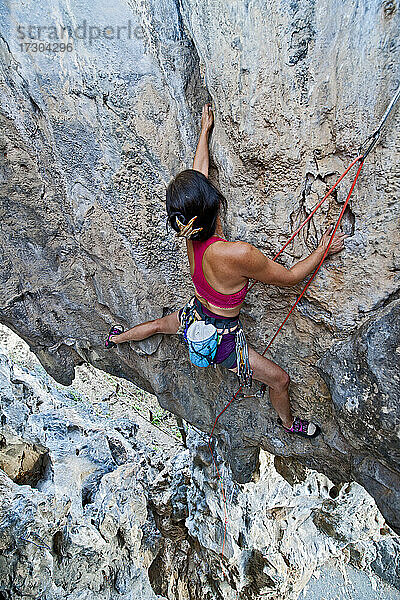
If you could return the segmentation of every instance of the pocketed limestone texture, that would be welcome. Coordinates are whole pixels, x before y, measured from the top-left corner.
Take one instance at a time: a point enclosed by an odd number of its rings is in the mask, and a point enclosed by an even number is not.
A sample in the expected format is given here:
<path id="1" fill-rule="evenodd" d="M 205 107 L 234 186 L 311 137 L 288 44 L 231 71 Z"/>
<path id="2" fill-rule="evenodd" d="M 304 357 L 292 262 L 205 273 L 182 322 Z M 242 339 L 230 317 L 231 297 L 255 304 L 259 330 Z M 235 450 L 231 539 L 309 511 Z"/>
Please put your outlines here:
<path id="1" fill-rule="evenodd" d="M 115 380 L 89 366 L 79 367 L 73 389 L 56 384 L 38 363 L 21 340 L 0 325 L 0 417 L 4 434 L 0 441 L 0 596 L 6 600 L 32 597 L 47 600 L 105 600 L 137 599 L 148 600 L 258 600 L 265 596 L 275 600 L 316 599 L 323 581 L 331 598 L 350 600 L 373 598 L 400 600 L 399 538 L 386 524 L 372 497 L 356 482 L 336 486 L 325 476 L 302 466 L 296 459 L 269 455 L 261 450 L 258 482 L 236 483 L 229 468 L 219 461 L 228 504 L 225 514 L 218 477 L 208 459 L 207 436 L 189 427 L 187 432 L 188 448 L 178 443 L 162 448 L 143 442 L 143 428 L 127 412 L 126 394 L 134 391 L 129 383 Z M 18 475 L 15 458 L 22 447 L 28 460 L 33 455 L 32 448 L 40 448 L 47 458 L 34 477 Z M 227 526 L 223 561 L 221 555 L 225 518 Z M 112 396 L 112 403 L 103 400 Z"/>
<path id="2" fill-rule="evenodd" d="M 60 383 L 71 384 L 76 364 L 90 363 L 110 373 L 126 378 L 158 396 L 160 404 L 206 433 L 236 387 L 236 377 L 224 370 L 194 368 L 175 336 L 156 337 L 106 352 L 103 342 L 112 323 L 131 325 L 167 314 L 183 305 L 193 292 L 184 245 L 165 229 L 165 187 L 177 172 L 192 165 L 203 102 L 212 100 L 216 121 L 210 141 L 211 177 L 230 202 L 224 228 L 228 240 L 245 239 L 272 257 L 353 158 L 364 139 L 373 131 L 398 85 L 398 66 L 400 57 L 399 12 L 397 2 L 284 1 L 280 3 L 171 0 L 118 1 L 109 6 L 104 0 L 78 5 L 60 0 L 28 6 L 13 2 L 0 6 L 1 106 L 0 147 L 1 223 L 0 320 L 26 340 L 50 375 Z M 392 112 L 376 149 L 368 158 L 343 221 L 347 250 L 328 259 L 268 355 L 289 372 L 295 412 L 315 418 L 324 434 L 312 442 L 289 438 L 278 430 L 269 400 L 240 400 L 223 414 L 215 431 L 224 459 L 229 462 L 237 482 L 248 482 L 257 470 L 259 447 L 278 456 L 296 457 L 301 463 L 328 475 L 337 484 L 355 479 L 373 495 L 389 523 L 399 531 L 398 439 L 399 417 L 399 332 L 395 322 L 399 285 L 399 110 Z M 302 288 L 281 289 L 257 284 L 246 299 L 241 316 L 250 344 L 261 352 Z M 350 186 L 348 177 L 279 260 L 288 267 L 314 249 L 323 231 L 338 215 Z M 71 28 L 71 50 L 48 51 L 23 45 L 47 40 L 51 26 Z M 126 27 L 117 39 L 117 25 Z M 128 39 L 128 21 L 134 34 Z"/>

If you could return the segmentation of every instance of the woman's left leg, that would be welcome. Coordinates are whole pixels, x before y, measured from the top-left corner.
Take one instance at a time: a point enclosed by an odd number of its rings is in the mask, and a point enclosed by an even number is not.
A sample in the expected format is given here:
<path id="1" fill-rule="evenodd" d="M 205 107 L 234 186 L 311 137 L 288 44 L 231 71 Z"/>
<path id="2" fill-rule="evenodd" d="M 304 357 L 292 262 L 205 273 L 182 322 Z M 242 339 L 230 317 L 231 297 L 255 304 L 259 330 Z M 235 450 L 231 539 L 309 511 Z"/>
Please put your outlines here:
<path id="1" fill-rule="evenodd" d="M 250 365 L 253 372 L 253 378 L 266 384 L 269 388 L 269 395 L 271 403 L 282 421 L 284 426 L 290 428 L 293 423 L 293 416 L 291 410 L 288 390 L 290 381 L 288 373 L 274 362 L 258 353 L 250 345 L 248 348 Z"/>
<path id="2" fill-rule="evenodd" d="M 180 325 L 179 316 L 179 310 L 177 310 L 164 317 L 145 322 L 137 325 L 128 330 L 116 335 L 111 335 L 109 340 L 115 343 L 120 343 L 128 341 L 140 341 L 156 334 L 176 334 Z"/>
<path id="3" fill-rule="evenodd" d="M 248 348 L 250 365 L 253 372 L 253 378 L 269 386 L 269 395 L 271 403 L 279 416 L 283 425 L 288 432 L 298 434 L 307 437 L 315 437 L 320 431 L 319 426 L 305 419 L 301 419 L 298 417 L 293 418 L 291 410 L 288 389 L 290 381 L 289 375 L 280 367 L 272 361 L 261 355 L 249 346 Z M 233 367 L 228 369 L 237 373 L 237 368 Z"/>
<path id="4" fill-rule="evenodd" d="M 257 380 L 265 384 L 269 387 L 269 395 L 271 403 L 285 426 L 290 428 L 293 422 L 293 417 L 291 411 L 288 390 L 290 379 L 288 374 L 280 367 L 270 360 L 256 352 L 252 347 L 248 346 L 249 360 L 251 368 L 253 372 L 253 380 Z M 237 373 L 237 367 L 229 368 L 232 371 Z"/>

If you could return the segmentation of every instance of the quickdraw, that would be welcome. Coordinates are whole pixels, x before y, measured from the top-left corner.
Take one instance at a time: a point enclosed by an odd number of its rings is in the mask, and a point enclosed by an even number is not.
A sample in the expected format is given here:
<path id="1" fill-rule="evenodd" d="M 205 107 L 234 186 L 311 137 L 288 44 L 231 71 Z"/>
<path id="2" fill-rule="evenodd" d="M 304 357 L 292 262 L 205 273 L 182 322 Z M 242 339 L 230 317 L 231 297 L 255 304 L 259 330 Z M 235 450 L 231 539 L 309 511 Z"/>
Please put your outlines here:
<path id="1" fill-rule="evenodd" d="M 218 337 L 217 346 L 219 345 L 225 333 L 235 333 L 235 341 L 236 359 L 237 375 L 241 386 L 251 387 L 252 383 L 252 371 L 250 366 L 247 341 L 240 319 L 238 319 L 234 326 L 217 327 Z M 188 338 L 188 331 L 191 325 L 197 321 L 204 321 L 205 324 L 214 324 L 216 320 L 206 314 L 204 318 L 200 315 L 195 306 L 196 297 L 194 295 L 183 308 L 181 315 L 181 324 L 177 332 L 182 342 L 187 346 L 189 353 L 198 354 L 201 359 L 207 360 L 207 354 L 201 352 L 197 352 L 193 345 Z M 208 361 L 209 365 L 217 366 L 214 360 L 215 353 L 209 356 Z"/>

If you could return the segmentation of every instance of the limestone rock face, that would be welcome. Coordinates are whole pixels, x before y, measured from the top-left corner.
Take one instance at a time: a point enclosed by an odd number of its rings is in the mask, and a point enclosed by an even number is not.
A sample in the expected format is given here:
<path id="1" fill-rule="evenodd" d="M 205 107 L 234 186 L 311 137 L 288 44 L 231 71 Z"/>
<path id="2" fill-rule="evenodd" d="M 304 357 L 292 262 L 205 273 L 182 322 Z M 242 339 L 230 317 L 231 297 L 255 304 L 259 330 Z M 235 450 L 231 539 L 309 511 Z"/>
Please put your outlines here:
<path id="1" fill-rule="evenodd" d="M 0 320 L 27 341 L 53 379 L 68 386 L 73 380 L 75 366 L 86 362 L 134 382 L 157 395 L 160 404 L 206 433 L 210 431 L 215 417 L 235 390 L 236 377 L 221 369 L 196 370 L 175 336 L 157 337 L 106 352 L 103 339 L 114 322 L 128 326 L 169 313 L 183 305 L 193 292 L 184 246 L 165 228 L 165 187 L 173 175 L 192 164 L 202 104 L 211 99 L 215 109 L 215 125 L 210 141 L 211 163 L 210 176 L 230 201 L 224 229 L 229 240 L 245 239 L 272 257 L 358 151 L 359 144 L 373 131 L 398 85 L 400 11 L 395 2 L 344 3 L 333 0 L 268 3 L 157 0 L 75 3 L 60 1 L 30 5 L 13 2 L 0 6 L 0 114 L 1 255 Z M 269 400 L 242 400 L 224 414 L 215 431 L 221 451 L 237 482 L 249 482 L 257 468 L 259 447 L 282 457 L 293 457 L 328 476 L 337 484 L 356 479 L 375 497 L 389 523 L 399 530 L 398 441 L 394 432 L 399 428 L 398 379 L 388 383 L 388 373 L 399 371 L 399 332 L 394 323 L 399 286 L 399 113 L 391 114 L 378 146 L 365 165 L 343 222 L 348 237 L 345 251 L 329 259 L 272 347 L 270 356 L 291 374 L 294 410 L 317 420 L 325 433 L 313 442 L 289 439 L 278 430 Z M 250 344 L 261 352 L 301 289 L 279 289 L 258 284 L 247 298 L 241 316 Z M 287 267 L 313 249 L 326 227 L 338 214 L 348 191 L 346 179 L 281 259 Z M 58 50 L 40 47 L 39 42 L 48 43 L 51 34 Z M 62 50 L 62 30 L 72 44 Z M 351 399 L 345 377 L 351 381 Z"/>
<path id="2" fill-rule="evenodd" d="M 128 419 L 115 420 L 110 423 L 95 414 L 89 406 L 77 405 L 74 395 L 60 391 L 49 378 L 43 380 L 33 371 L 12 366 L 6 355 L 0 354 L 1 417 L 4 429 L 9 432 L 2 443 L 0 481 L 1 494 L 0 511 L 0 590 L 5 598 L 31 595 L 49 600 L 79 598 L 83 592 L 93 599 L 135 597 L 151 600 L 164 597 L 154 593 L 150 583 L 147 568 L 156 554 L 161 537 L 148 506 L 144 489 L 148 477 L 155 477 L 144 449 L 135 439 L 136 423 Z M 27 448 L 45 447 L 47 460 L 38 475 L 22 478 L 13 465 L 22 440 Z M 15 439 L 17 431 L 21 441 Z"/>
<path id="3" fill-rule="evenodd" d="M 136 423 L 130 418 L 109 418 L 96 412 L 90 401 L 56 385 L 40 367 L 14 366 L 5 355 L 0 353 L 0 416 L 5 434 L 1 449 L 0 494 L 0 596 L 6 600 L 24 596 L 49 600 L 77 600 L 85 596 L 91 600 L 115 600 L 137 598 L 144 600 L 235 600 L 239 598 L 257 600 L 264 595 L 274 600 L 317 597 L 319 582 L 329 578 L 335 597 L 356 600 L 372 597 L 377 588 L 382 599 L 400 600 L 399 539 L 385 522 L 372 497 L 357 483 L 336 486 L 325 476 L 308 469 L 293 459 L 273 457 L 262 450 L 258 482 L 236 484 L 229 469 L 217 458 L 227 495 L 227 509 L 225 513 L 218 479 L 214 467 L 205 460 L 206 436 L 190 428 L 188 432 L 188 449 L 177 450 L 170 458 L 138 441 Z M 21 480 L 14 466 L 17 448 L 44 448 L 47 460 L 36 475 Z M 227 526 L 224 559 L 220 560 L 226 518 Z M 357 581 L 354 590 L 344 584 L 343 578 Z"/>
<path id="4" fill-rule="evenodd" d="M 337 419 L 342 432 L 355 448 L 359 448 L 359 454 L 352 463 L 353 477 L 368 489 L 375 497 L 378 505 L 384 510 L 389 521 L 397 525 L 398 520 L 396 496 L 400 487 L 400 479 L 398 469 L 400 453 L 398 400 L 400 392 L 399 361 L 400 351 L 400 300 L 394 300 L 368 320 L 351 336 L 345 341 L 334 345 L 318 363 L 331 391 Z"/>

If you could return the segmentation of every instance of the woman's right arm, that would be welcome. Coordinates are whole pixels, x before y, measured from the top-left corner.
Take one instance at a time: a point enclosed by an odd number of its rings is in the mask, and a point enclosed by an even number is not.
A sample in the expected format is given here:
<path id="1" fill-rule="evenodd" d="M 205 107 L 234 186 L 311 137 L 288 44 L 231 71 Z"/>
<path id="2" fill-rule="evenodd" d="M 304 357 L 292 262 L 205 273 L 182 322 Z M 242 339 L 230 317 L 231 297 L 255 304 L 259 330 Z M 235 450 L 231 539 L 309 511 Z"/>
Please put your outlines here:
<path id="1" fill-rule="evenodd" d="M 283 287 L 293 286 L 300 282 L 306 277 L 313 272 L 320 262 L 328 245 L 333 226 L 330 226 L 323 235 L 317 249 L 310 254 L 307 258 L 298 262 L 289 269 L 268 258 L 259 250 L 246 242 L 237 242 L 236 266 L 241 275 L 263 282 Z M 343 233 L 336 234 L 329 249 L 328 255 L 336 253 L 340 251 L 344 248 L 344 239 L 349 236 Z"/>

